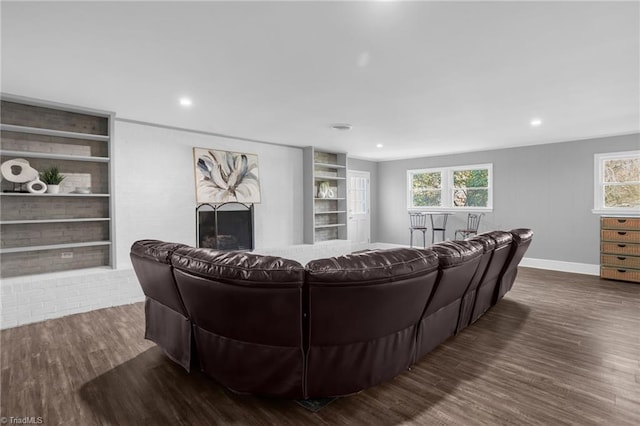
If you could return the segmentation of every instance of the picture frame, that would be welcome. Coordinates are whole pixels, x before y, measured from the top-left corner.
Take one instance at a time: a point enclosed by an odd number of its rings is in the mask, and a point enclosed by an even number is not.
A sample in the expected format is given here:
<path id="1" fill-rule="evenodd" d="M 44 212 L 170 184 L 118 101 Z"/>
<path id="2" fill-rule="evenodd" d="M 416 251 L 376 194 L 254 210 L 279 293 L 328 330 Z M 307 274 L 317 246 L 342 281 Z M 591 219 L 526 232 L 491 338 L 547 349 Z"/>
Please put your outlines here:
<path id="1" fill-rule="evenodd" d="M 261 197 L 258 162 L 258 156 L 254 154 L 193 147 L 195 184 L 196 188 L 196 203 L 207 203 L 218 204 L 232 202 L 250 204 L 261 203 Z"/>

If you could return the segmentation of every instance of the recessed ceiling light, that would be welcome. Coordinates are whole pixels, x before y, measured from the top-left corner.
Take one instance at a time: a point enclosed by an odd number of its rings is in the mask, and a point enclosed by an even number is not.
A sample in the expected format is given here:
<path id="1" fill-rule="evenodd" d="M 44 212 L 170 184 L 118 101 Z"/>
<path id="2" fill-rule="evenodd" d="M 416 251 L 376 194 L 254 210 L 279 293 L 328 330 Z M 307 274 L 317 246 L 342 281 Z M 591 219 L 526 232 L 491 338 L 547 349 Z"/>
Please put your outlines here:
<path id="1" fill-rule="evenodd" d="M 352 125 L 345 123 L 339 123 L 331 125 L 333 126 L 330 127 L 335 130 L 346 131 L 350 130 L 352 129 Z"/>
<path id="2" fill-rule="evenodd" d="M 542 122 L 543 121 L 539 118 L 535 118 L 530 121 L 530 125 L 533 127 L 537 127 L 541 126 Z"/>
<path id="3" fill-rule="evenodd" d="M 383 148 L 383 144 L 379 143 L 375 146 L 378 148 Z"/>
<path id="4" fill-rule="evenodd" d="M 190 98 L 184 97 L 179 99 L 179 102 L 181 106 L 188 107 L 192 105 L 192 101 Z"/>

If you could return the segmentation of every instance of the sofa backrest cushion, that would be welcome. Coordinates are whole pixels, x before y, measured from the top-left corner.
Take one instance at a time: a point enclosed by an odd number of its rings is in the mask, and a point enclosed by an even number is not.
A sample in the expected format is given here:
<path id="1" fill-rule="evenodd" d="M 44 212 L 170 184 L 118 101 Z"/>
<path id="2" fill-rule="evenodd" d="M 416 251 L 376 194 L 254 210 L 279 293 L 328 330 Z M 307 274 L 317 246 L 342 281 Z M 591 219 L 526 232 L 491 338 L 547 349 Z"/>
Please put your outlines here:
<path id="1" fill-rule="evenodd" d="M 458 242 L 442 242 L 432 245 L 431 249 L 437 253 L 439 261 L 439 279 L 433 295 L 426 310 L 425 315 L 428 315 L 448 305 L 457 299 L 462 297 L 472 280 L 479 264 L 481 256 L 484 254 L 484 247 L 479 243 L 466 241 L 464 246 Z"/>
<path id="2" fill-rule="evenodd" d="M 260 283 L 265 286 L 290 286 L 299 287 L 304 279 L 304 269 L 301 264 L 295 261 L 273 256 L 267 256 L 237 251 L 220 251 L 204 248 L 185 247 L 176 251 L 172 258 L 172 263 L 175 268 L 203 278 L 210 278 L 221 281 L 238 284 Z"/>
<path id="3" fill-rule="evenodd" d="M 336 345 L 373 340 L 407 328 L 417 323 L 435 283 L 437 275 L 438 261 L 437 256 L 429 249 L 402 248 L 396 249 L 361 252 L 343 256 L 314 260 L 306 264 L 306 277 L 309 292 L 310 340 L 312 345 Z"/>
<path id="4" fill-rule="evenodd" d="M 509 232 L 499 231 L 494 231 L 481 234 L 471 239 L 473 241 L 479 241 L 486 244 L 490 241 L 493 246 L 493 254 L 489 264 L 484 274 L 483 282 L 495 281 L 503 270 L 511 252 L 512 236 Z"/>
<path id="5" fill-rule="evenodd" d="M 291 260 L 270 256 L 264 256 L 242 252 L 224 252 L 203 248 L 182 248 L 175 252 L 172 259 L 177 283 L 192 321 L 199 327 L 211 333 L 238 341 L 270 345 L 293 346 L 301 346 L 302 338 L 302 290 L 304 279 L 304 269 L 300 263 Z"/>
<path id="6" fill-rule="evenodd" d="M 479 243 L 472 242 L 465 246 L 460 245 L 461 241 L 447 241 L 434 244 L 429 247 L 436 252 L 438 256 L 440 269 L 446 269 L 454 267 L 467 262 L 481 256 L 484 252 L 484 247 Z"/>
<path id="7" fill-rule="evenodd" d="M 179 243 L 171 243 L 155 240 L 141 240 L 133 243 L 130 253 L 130 257 L 139 282 L 146 296 L 186 316 L 186 311 L 177 289 L 172 270 L 171 263 L 171 257 L 174 251 L 187 246 Z"/>

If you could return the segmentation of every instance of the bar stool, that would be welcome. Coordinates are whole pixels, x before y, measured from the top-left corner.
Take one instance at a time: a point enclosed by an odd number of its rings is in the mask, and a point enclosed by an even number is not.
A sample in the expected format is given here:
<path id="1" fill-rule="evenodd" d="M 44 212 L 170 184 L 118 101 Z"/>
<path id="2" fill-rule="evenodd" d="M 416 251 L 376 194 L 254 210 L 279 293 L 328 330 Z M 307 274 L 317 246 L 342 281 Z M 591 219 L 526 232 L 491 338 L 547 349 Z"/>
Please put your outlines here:
<path id="1" fill-rule="evenodd" d="M 459 233 L 462 237 L 462 239 L 465 239 L 472 235 L 477 235 L 478 230 L 480 221 L 484 213 L 476 214 L 478 213 L 469 213 L 467 220 L 467 227 L 464 229 L 460 229 L 456 230 L 454 237 L 457 241 Z"/>
<path id="2" fill-rule="evenodd" d="M 446 231 L 446 226 L 448 217 L 451 213 L 431 213 L 430 216 L 432 228 L 432 244 L 436 243 L 435 242 L 435 232 L 442 232 L 442 242 L 446 239 L 445 235 Z M 434 216 L 438 216 L 435 220 Z"/>
<path id="3" fill-rule="evenodd" d="M 423 247 L 427 248 L 426 247 L 426 233 L 427 229 L 426 222 L 426 215 L 422 213 L 416 212 L 409 212 L 410 222 L 410 247 L 413 247 L 413 231 L 421 231 L 423 234 Z"/>

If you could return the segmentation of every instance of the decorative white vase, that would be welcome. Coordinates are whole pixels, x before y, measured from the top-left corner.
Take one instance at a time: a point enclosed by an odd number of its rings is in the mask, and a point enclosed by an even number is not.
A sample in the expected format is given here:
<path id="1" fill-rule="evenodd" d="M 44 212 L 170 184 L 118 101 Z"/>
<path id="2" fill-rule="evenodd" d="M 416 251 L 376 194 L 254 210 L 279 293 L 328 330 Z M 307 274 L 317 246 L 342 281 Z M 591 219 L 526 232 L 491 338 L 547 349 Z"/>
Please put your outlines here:
<path id="1" fill-rule="evenodd" d="M 43 182 L 38 179 L 35 179 L 27 184 L 27 189 L 30 193 L 39 194 L 45 193 L 47 189 L 47 185 Z"/>
<path id="2" fill-rule="evenodd" d="M 58 194 L 60 190 L 60 185 L 47 185 L 47 189 L 46 192 L 50 194 Z"/>

